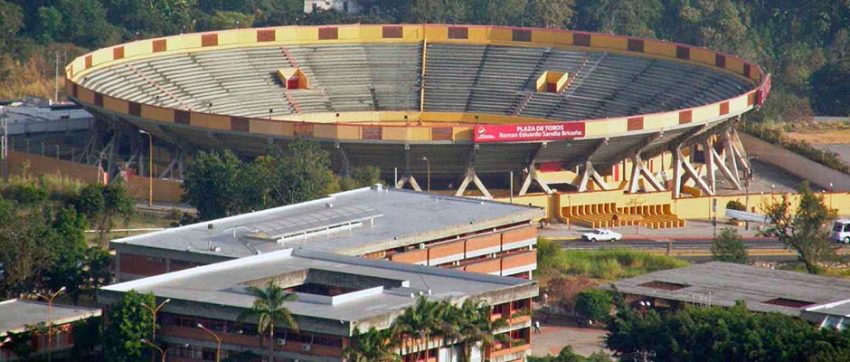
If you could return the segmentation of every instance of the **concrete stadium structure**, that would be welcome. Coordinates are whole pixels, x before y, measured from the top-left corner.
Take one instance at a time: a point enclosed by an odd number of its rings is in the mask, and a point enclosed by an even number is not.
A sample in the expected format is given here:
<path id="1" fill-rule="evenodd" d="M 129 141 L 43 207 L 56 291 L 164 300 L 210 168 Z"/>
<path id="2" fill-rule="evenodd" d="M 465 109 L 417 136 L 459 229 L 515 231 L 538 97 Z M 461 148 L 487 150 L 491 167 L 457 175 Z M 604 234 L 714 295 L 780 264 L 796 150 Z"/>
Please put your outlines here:
<path id="1" fill-rule="evenodd" d="M 245 155 L 263 154 L 270 144 L 284 144 L 296 137 L 316 139 L 333 154 L 335 168 L 344 173 L 357 166 L 378 165 L 388 178 L 398 169 L 397 186 L 419 189 L 425 178 L 460 195 L 475 186 L 477 195 L 492 197 L 490 189 L 507 186 L 510 171 L 521 178 L 520 195 L 534 187 L 551 194 L 558 183 L 576 191 L 622 189 L 626 192 L 671 191 L 676 199 L 682 194 L 715 195 L 717 170 L 736 188 L 741 188 L 739 168 L 749 167 L 732 125 L 740 115 L 761 105 L 770 91 L 770 77 L 760 67 L 739 58 L 706 49 L 662 41 L 574 31 L 503 27 L 429 24 L 425 25 L 351 25 L 227 30 L 136 41 L 84 54 L 66 67 L 67 93 L 91 112 L 116 124 L 142 128 L 185 154 L 196 149 L 231 148 Z M 301 80 L 293 87 L 281 73 Z"/>

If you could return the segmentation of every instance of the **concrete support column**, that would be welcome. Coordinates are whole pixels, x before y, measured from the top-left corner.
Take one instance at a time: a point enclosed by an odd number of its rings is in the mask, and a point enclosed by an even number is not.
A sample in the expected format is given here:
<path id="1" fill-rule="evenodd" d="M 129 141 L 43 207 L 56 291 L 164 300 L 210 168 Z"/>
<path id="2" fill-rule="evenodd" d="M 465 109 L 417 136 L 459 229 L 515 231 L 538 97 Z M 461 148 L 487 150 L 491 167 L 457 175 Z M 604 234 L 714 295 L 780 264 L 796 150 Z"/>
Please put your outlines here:
<path id="1" fill-rule="evenodd" d="M 577 188 L 578 192 L 584 192 L 588 190 L 588 186 L 591 181 L 595 183 L 600 189 L 607 191 L 612 190 L 607 184 L 604 179 L 595 169 L 591 161 L 586 161 L 582 169 L 581 174 L 576 185 L 573 185 Z"/>
<path id="2" fill-rule="evenodd" d="M 473 167 L 467 167 L 464 178 L 454 196 L 462 196 L 468 187 L 470 183 L 473 183 L 484 196 L 485 198 L 489 199 L 493 198 L 483 183 L 478 177 Z"/>

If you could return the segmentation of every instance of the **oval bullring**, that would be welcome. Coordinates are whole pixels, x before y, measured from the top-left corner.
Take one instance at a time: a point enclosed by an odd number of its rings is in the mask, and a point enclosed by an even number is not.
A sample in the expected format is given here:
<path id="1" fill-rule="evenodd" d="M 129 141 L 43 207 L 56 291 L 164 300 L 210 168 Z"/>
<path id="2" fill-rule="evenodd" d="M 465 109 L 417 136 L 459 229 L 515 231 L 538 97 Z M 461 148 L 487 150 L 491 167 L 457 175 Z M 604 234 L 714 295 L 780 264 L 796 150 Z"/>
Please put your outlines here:
<path id="1" fill-rule="evenodd" d="M 163 141 L 195 149 L 230 148 L 246 156 L 264 154 L 270 144 L 282 144 L 299 136 L 317 140 L 332 153 L 337 171 L 368 165 L 379 166 L 388 178 L 396 169 L 403 182 L 430 175 L 442 188 L 475 185 L 487 196 L 486 184 L 504 185 L 510 171 L 526 171 L 530 181 L 539 169 L 575 171 L 587 183 L 596 177 L 625 182 L 629 177 L 623 160 L 638 162 L 665 154 L 682 157 L 681 148 L 718 143 L 736 117 L 760 105 L 770 90 L 770 76 L 759 67 L 737 57 L 701 48 L 661 41 L 563 30 L 429 24 L 425 25 L 352 25 L 228 30 L 143 40 L 94 51 L 78 58 L 66 67 L 67 90 L 73 99 L 103 119 L 136 125 Z M 301 87 L 288 85 L 287 77 L 297 73 L 302 79 Z"/>

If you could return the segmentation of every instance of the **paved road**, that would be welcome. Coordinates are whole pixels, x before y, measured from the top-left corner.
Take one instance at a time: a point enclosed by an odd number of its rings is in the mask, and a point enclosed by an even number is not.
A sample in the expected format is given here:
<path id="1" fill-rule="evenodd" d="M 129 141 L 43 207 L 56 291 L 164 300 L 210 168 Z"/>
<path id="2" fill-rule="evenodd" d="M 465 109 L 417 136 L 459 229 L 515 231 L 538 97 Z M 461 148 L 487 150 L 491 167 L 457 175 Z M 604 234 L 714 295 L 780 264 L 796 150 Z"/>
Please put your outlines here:
<path id="1" fill-rule="evenodd" d="M 668 240 L 672 240 L 672 249 L 685 249 L 708 250 L 712 244 L 712 239 L 708 238 L 702 239 L 698 238 L 678 239 L 633 239 L 629 239 L 616 242 L 597 242 L 593 243 L 581 240 L 571 240 L 559 241 L 565 249 L 591 249 L 621 247 L 628 247 L 638 249 L 666 249 L 668 244 Z M 743 243 L 750 249 L 779 249 L 784 248 L 784 245 L 776 239 L 758 238 L 746 238 Z"/>

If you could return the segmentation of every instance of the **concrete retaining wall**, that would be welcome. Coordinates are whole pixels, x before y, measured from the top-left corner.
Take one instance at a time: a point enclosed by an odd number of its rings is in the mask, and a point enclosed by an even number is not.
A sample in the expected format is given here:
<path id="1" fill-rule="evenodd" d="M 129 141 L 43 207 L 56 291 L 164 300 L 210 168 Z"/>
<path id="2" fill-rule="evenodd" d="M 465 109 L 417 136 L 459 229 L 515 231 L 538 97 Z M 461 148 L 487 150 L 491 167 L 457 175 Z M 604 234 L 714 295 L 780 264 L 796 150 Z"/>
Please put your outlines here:
<path id="1" fill-rule="evenodd" d="M 837 191 L 850 191 L 850 175 L 831 169 L 784 148 L 767 142 L 750 135 L 744 133 L 740 133 L 740 137 L 743 144 L 749 155 L 755 156 L 761 161 L 779 167 L 800 178 L 809 180 L 813 183 L 823 187 L 828 187 L 831 182 L 833 185 L 832 190 Z"/>

